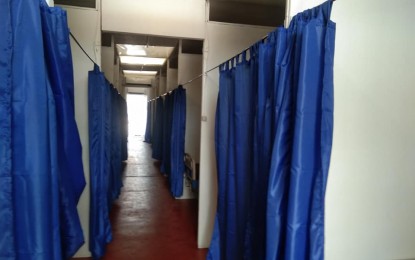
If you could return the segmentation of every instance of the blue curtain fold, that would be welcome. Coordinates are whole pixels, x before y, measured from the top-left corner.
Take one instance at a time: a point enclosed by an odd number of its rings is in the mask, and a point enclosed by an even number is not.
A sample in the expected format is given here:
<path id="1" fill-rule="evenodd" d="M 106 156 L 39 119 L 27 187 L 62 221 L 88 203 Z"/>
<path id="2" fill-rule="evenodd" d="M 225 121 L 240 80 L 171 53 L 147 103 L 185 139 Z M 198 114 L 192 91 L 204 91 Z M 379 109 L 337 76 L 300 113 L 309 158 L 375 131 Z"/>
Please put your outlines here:
<path id="1" fill-rule="evenodd" d="M 0 258 L 7 260 L 16 258 L 16 248 L 14 228 L 14 220 L 13 191 L 13 174 L 12 153 L 13 149 L 12 134 L 13 125 L 12 124 L 12 107 L 13 103 L 12 94 L 13 90 L 12 83 L 12 61 L 13 43 L 12 20 L 12 9 L 10 0 L 0 0 L 0 36 L 0 63 L 0 151 L 0 181 L 2 184 L 0 191 L 0 229 L 2 232 L 2 238 L 0 242 Z"/>
<path id="2" fill-rule="evenodd" d="M 253 187 L 252 194 L 252 211 L 254 212 L 250 217 L 250 224 L 253 225 L 249 228 L 250 234 L 247 253 L 251 259 L 264 259 L 265 241 L 265 229 L 266 199 L 265 201 L 268 184 L 268 173 L 271 160 L 271 153 L 272 145 L 271 145 L 273 121 L 272 120 L 273 111 L 272 106 L 274 98 L 273 93 L 274 76 L 273 69 L 275 57 L 275 32 L 268 34 L 267 42 L 259 44 L 257 56 L 257 92 L 255 125 L 254 144 L 254 157 L 257 157 L 253 175 L 252 183 Z"/>
<path id="3" fill-rule="evenodd" d="M 0 178 L 2 182 L 2 188 L 0 192 L 0 226 L 2 230 L 2 238 L 0 242 L 0 259 L 62 259 L 60 214 L 59 175 L 57 132 L 57 119 L 55 103 L 45 59 L 45 48 L 42 37 L 42 29 L 40 6 L 38 1 L 19 1 L 0 0 L 0 7 L 0 68 L 0 136 L 0 147 L 1 157 Z"/>
<path id="4" fill-rule="evenodd" d="M 111 111 L 109 106 L 111 102 L 110 91 L 108 87 L 103 73 L 99 71 L 99 67 L 95 64 L 94 70 L 89 72 L 88 83 L 88 99 L 90 158 L 90 238 L 89 247 L 94 259 L 98 259 L 104 255 L 105 247 L 112 239 L 111 225 L 109 219 L 109 215 L 108 188 L 110 184 L 109 180 L 111 168 L 111 156 L 110 143 L 111 139 L 110 116 Z"/>
<path id="5" fill-rule="evenodd" d="M 74 87 L 72 61 L 67 23 L 66 12 L 58 7 L 49 8 L 45 1 L 20 1 L 0 0 L 0 93 L 0 142 L 1 162 L 0 177 L 3 187 L 0 193 L 0 224 L 3 234 L 0 244 L 0 259 L 70 259 L 84 242 L 83 235 L 76 206 L 85 186 L 85 182 L 82 161 L 82 149 L 74 114 Z M 90 72 L 89 106 L 91 173 L 91 225 L 90 236 L 92 256 L 97 259 L 103 255 L 105 244 L 112 240 L 108 216 L 109 203 L 118 196 L 121 186 L 122 160 L 127 159 L 127 117 L 126 102 L 116 91 L 112 90 L 96 66 L 94 71 Z"/>
<path id="6" fill-rule="evenodd" d="M 66 12 L 59 7 L 51 8 L 45 5 L 41 5 L 42 24 L 46 63 L 49 77 L 56 105 L 58 158 L 60 205 L 61 237 L 63 256 L 66 259 L 71 258 L 78 250 L 84 242 L 84 237 L 77 209 L 77 204 L 81 194 L 86 184 L 84 176 L 82 157 L 82 148 L 77 127 L 75 120 L 74 109 L 74 90 L 72 60 L 69 38 L 69 31 L 67 24 Z"/>
<path id="7" fill-rule="evenodd" d="M 252 193 L 252 180 L 254 172 L 254 165 L 252 159 L 254 155 L 253 147 L 254 145 L 254 138 L 255 106 L 247 106 L 252 98 L 256 96 L 255 71 L 252 66 L 256 65 L 251 61 L 246 61 L 246 51 L 242 55 L 242 62 L 238 64 L 235 70 L 235 90 L 233 94 L 234 100 L 233 104 L 234 108 L 233 119 L 234 139 L 235 144 L 234 149 L 235 161 L 236 213 L 236 217 L 237 231 L 235 235 L 237 240 L 237 248 L 243 248 L 248 234 L 246 225 L 249 217 L 249 211 L 251 203 Z M 240 258 L 242 258 L 244 251 L 239 249 Z"/>
<path id="8" fill-rule="evenodd" d="M 107 81 L 97 65 L 95 65 L 94 70 L 89 72 L 88 93 L 89 136 L 90 150 L 90 186 L 91 190 L 90 195 L 90 243 L 89 247 L 94 259 L 99 259 L 104 255 L 106 246 L 112 239 L 112 234 L 109 213 L 113 201 L 118 198 L 122 187 L 122 163 L 128 156 L 125 151 L 127 144 L 127 116 L 126 102 L 113 86 Z"/>
<path id="9" fill-rule="evenodd" d="M 169 141 L 170 153 L 170 157 L 166 160 L 170 160 L 170 173 L 169 177 L 170 183 L 170 189 L 173 197 L 178 197 L 182 196 L 183 192 L 183 177 L 185 170 L 184 158 L 185 152 L 185 139 L 186 117 L 186 90 L 181 86 L 180 86 L 173 91 L 171 98 L 171 109 L 172 113 L 171 120 L 171 133 Z"/>
<path id="10" fill-rule="evenodd" d="M 151 101 L 148 101 L 147 104 L 147 115 L 146 128 L 145 132 L 144 141 L 148 143 L 151 143 L 151 137 L 152 119 L 151 117 L 152 113 L 152 105 Z"/>
<path id="11" fill-rule="evenodd" d="M 328 2 L 315 9 L 302 13 L 294 22 L 299 24 L 307 21 L 307 25 L 294 27 L 299 40 L 296 44 L 301 45 L 301 53 L 295 56 L 299 58 L 298 78 L 296 88 L 293 92 L 296 93 L 294 106 L 295 116 L 294 123 L 290 179 L 288 195 L 287 225 L 294 228 L 287 228 L 285 254 L 288 259 L 324 259 L 324 198 L 330 158 L 333 127 L 333 67 L 335 26 L 329 20 L 332 2 Z"/>
<path id="12" fill-rule="evenodd" d="M 179 87 L 168 93 L 153 100 L 148 103 L 148 107 L 150 111 L 147 118 L 147 127 L 151 126 L 149 130 L 151 132 L 152 154 L 153 158 L 161 162 L 160 171 L 168 177 L 171 193 L 173 197 L 180 197 L 183 193 L 183 177 L 185 170 L 184 158 L 185 154 L 185 139 L 186 117 L 186 90 L 180 85 Z"/>
<path id="13" fill-rule="evenodd" d="M 121 138 L 121 160 L 125 162 L 128 158 L 128 113 L 126 100 L 119 94 L 117 96 L 119 104 L 119 125 L 120 129 L 121 133 L 120 132 Z"/>
<path id="14" fill-rule="evenodd" d="M 162 97 L 160 97 L 156 99 L 155 121 L 154 126 L 155 124 L 154 131 L 154 136 L 152 154 L 152 158 L 157 160 L 162 161 L 163 157 L 163 128 L 164 130 L 163 123 L 163 118 L 164 102 Z"/>
<path id="15" fill-rule="evenodd" d="M 121 111 L 122 113 L 122 102 L 121 104 L 122 97 L 118 93 L 118 92 L 112 85 L 107 82 L 107 86 L 110 90 L 111 101 L 110 106 L 111 124 L 110 122 L 111 130 L 111 149 L 111 163 L 110 180 L 108 192 L 108 198 L 109 208 L 111 208 L 111 205 L 114 200 L 117 199 L 121 191 L 123 185 L 121 176 L 122 168 L 122 161 L 124 160 L 122 157 L 122 144 L 124 141 L 122 131 L 123 122 L 122 121 L 123 117 Z"/>
<path id="16" fill-rule="evenodd" d="M 226 172 L 228 167 L 229 133 L 229 123 L 232 117 L 228 104 L 231 97 L 230 92 L 232 81 L 232 77 L 230 72 L 228 69 L 228 62 L 220 66 L 219 91 L 217 102 L 217 105 L 215 121 L 215 149 L 217 161 L 218 183 L 218 198 L 217 211 L 215 219 L 215 223 L 211 245 L 208 254 L 207 258 L 212 260 L 219 259 L 226 259 L 227 245 L 227 234 L 226 232 L 227 228 L 226 221 L 227 217 L 226 210 L 227 193 L 226 192 L 228 181 Z"/>
<path id="17" fill-rule="evenodd" d="M 278 28 L 270 34 L 265 42 L 256 44 L 250 48 L 250 60 L 246 62 L 244 53 L 241 61 L 236 65 L 233 59 L 230 66 L 228 61 L 220 67 L 220 81 L 216 115 L 215 138 L 218 180 L 218 202 L 213 235 L 207 259 L 238 259 L 290 259 L 294 260 L 309 259 L 324 259 L 324 198 L 330 161 L 333 126 L 333 70 L 335 25 L 330 19 L 332 1 L 327 2 L 297 15 L 291 21 L 289 28 Z"/>
<path id="18" fill-rule="evenodd" d="M 172 140 L 173 115 L 173 111 L 175 104 L 174 97 L 175 93 L 174 91 L 171 93 L 167 93 L 164 98 L 163 117 L 163 125 L 162 158 L 163 158 L 161 163 L 160 170 L 165 176 L 170 176 L 171 172 L 171 160 L 170 162 L 171 154 L 171 147 L 170 147 Z"/>
<path id="19" fill-rule="evenodd" d="M 12 68 L 11 76 L 12 80 L 12 149 L 13 196 L 15 259 L 61 259 L 59 211 L 58 168 L 56 157 L 56 120 L 53 96 L 51 92 L 45 63 L 39 2 L 35 1 L 11 1 L 13 45 Z"/>
<path id="20" fill-rule="evenodd" d="M 151 125 L 151 142 L 153 145 L 153 141 L 155 138 L 155 134 L 156 122 L 155 124 L 156 116 L 156 108 L 157 104 L 156 100 L 152 100 L 151 103 L 152 110 L 151 119 L 152 120 Z"/>

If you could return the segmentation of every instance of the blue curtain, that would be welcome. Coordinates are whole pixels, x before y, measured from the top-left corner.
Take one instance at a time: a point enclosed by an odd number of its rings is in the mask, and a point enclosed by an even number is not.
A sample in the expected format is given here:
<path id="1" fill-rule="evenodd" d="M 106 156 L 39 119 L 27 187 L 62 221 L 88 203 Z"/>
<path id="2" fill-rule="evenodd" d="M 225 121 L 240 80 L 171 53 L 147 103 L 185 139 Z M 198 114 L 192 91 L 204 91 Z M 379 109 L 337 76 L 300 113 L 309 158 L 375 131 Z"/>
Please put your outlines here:
<path id="1" fill-rule="evenodd" d="M 259 43 L 249 48 L 250 60 L 246 62 L 246 54 L 222 65 L 220 69 L 220 82 L 216 118 L 215 137 L 218 178 L 218 203 L 213 236 L 207 259 L 293 259 L 324 259 L 324 197 L 330 160 L 333 125 L 333 68 L 335 25 L 330 20 L 332 2 L 330 1 L 299 14 L 294 17 L 288 29 L 279 28 L 270 34 L 265 42 Z"/>
<path id="2" fill-rule="evenodd" d="M 38 1 L 15 1 L 1 0 L 0 5 L 0 42 L 1 48 L 0 52 L 1 126 L 1 159 L 0 175 L 2 186 L 0 193 L 0 226 L 2 230 L 2 238 L 0 242 L 0 255 L 2 259 L 62 259 L 60 230 L 59 207 L 59 194 L 57 150 L 56 115 L 53 94 L 50 87 L 44 55 L 40 7 Z"/>
<path id="3" fill-rule="evenodd" d="M 217 210 L 213 234 L 210 249 L 209 247 L 208 259 L 227 259 L 227 226 L 227 212 L 226 212 L 228 200 L 227 192 L 228 178 L 227 169 L 230 162 L 228 156 L 230 148 L 229 143 L 230 127 L 230 121 L 232 117 L 230 110 L 231 91 L 233 83 L 232 73 L 228 68 L 228 62 L 220 66 L 219 90 L 215 121 L 215 149 L 217 161 L 218 185 L 218 195 Z"/>
<path id="4" fill-rule="evenodd" d="M 126 100 L 119 94 L 118 93 L 117 97 L 119 104 L 119 121 L 121 143 L 121 160 L 125 162 L 128 158 L 128 113 Z"/>
<path id="5" fill-rule="evenodd" d="M 110 88 L 111 103 L 109 104 L 110 108 L 111 122 L 110 124 L 111 128 L 111 158 L 110 185 L 108 191 L 108 201 L 110 207 L 114 200 L 118 198 L 122 186 L 123 186 L 121 177 L 122 167 L 122 161 L 124 160 L 122 157 L 122 144 L 124 141 L 122 131 L 122 121 L 123 117 L 122 110 L 122 104 L 121 102 L 123 98 L 119 95 L 117 91 L 108 81 L 106 85 Z"/>
<path id="6" fill-rule="evenodd" d="M 109 218 L 109 212 L 112 202 L 119 196 L 122 185 L 122 161 L 126 159 L 125 149 L 127 141 L 126 134 L 127 123 L 126 102 L 105 78 L 97 65 L 95 65 L 94 70 L 89 72 L 88 100 L 89 110 L 90 173 L 91 200 L 90 207 L 90 250 L 94 259 L 98 259 L 104 255 L 106 244 L 112 240 L 111 224 Z"/>
<path id="7" fill-rule="evenodd" d="M 170 188 L 171 192 L 174 197 L 178 197 L 182 196 L 183 190 L 183 177 L 185 170 L 184 160 L 185 150 L 185 139 L 186 117 L 186 90 L 181 86 L 180 86 L 172 92 L 172 123 L 170 143 L 169 147 L 170 147 Z"/>
<path id="8" fill-rule="evenodd" d="M 274 141 L 273 162 L 284 164 L 289 163 L 290 167 L 289 174 L 286 174 L 287 168 L 281 169 L 278 164 L 271 168 L 268 202 L 285 199 L 287 204 L 283 205 L 274 204 L 268 208 L 268 215 L 274 215 L 279 211 L 278 207 L 284 207 L 285 214 L 284 218 L 285 226 L 293 227 L 284 229 L 285 248 L 277 249 L 271 257 L 283 254 L 289 259 L 324 259 L 324 199 L 331 153 L 333 126 L 333 68 L 335 33 L 335 24 L 330 21 L 330 17 L 332 2 L 328 2 L 320 6 L 302 13 L 293 18 L 288 30 L 290 34 L 289 44 L 296 45 L 291 54 L 286 56 L 283 62 L 287 64 L 292 64 L 291 71 L 292 89 L 285 92 L 278 127 L 291 133 L 290 142 L 284 142 L 278 134 Z M 279 158 L 281 152 L 286 149 L 290 149 L 290 158 Z M 276 241 L 272 236 L 268 236 L 267 244 L 274 245 Z M 278 193 L 272 192 L 279 188 L 282 183 L 283 188 Z M 268 218 L 266 223 L 270 222 L 271 228 L 274 221 Z M 285 116 L 289 117 L 291 121 L 285 120 Z"/>
<path id="9" fill-rule="evenodd" d="M 151 126 L 151 142 L 153 145 L 153 142 L 155 138 L 156 121 L 156 115 L 157 101 L 153 99 L 151 102 L 152 110 L 151 121 L 152 119 Z"/>
<path id="10" fill-rule="evenodd" d="M 74 109 L 74 88 L 72 62 L 72 58 L 69 37 L 69 30 L 67 26 L 66 12 L 58 7 L 52 9 L 42 4 L 41 9 L 43 33 L 43 38 L 45 46 L 45 55 L 47 68 L 56 105 L 58 158 L 60 194 L 60 208 L 61 234 L 63 255 L 65 259 L 71 258 L 78 250 L 84 242 L 84 237 L 77 209 L 77 204 L 81 194 L 86 184 L 84 176 L 82 157 L 82 148 L 77 127 L 75 120 Z"/>
<path id="11" fill-rule="evenodd" d="M 111 110 L 109 106 L 111 102 L 110 91 L 103 74 L 99 71 L 99 67 L 95 64 L 94 70 L 89 72 L 88 94 L 89 118 L 90 177 L 90 243 L 89 247 L 92 254 L 95 259 L 101 258 L 105 251 L 105 245 L 112 240 L 112 234 L 109 216 L 108 188 L 110 184 L 111 161 L 110 158 L 111 154 L 110 145 L 111 140 L 110 115 Z"/>
<path id="12" fill-rule="evenodd" d="M 147 117 L 146 128 L 145 132 L 144 141 L 148 143 L 151 143 L 151 137 L 152 119 L 151 117 L 152 113 L 152 105 L 151 101 L 148 101 L 147 104 Z"/>
<path id="13" fill-rule="evenodd" d="M 0 242 L 0 258 L 5 259 L 16 259 L 16 248 L 14 226 L 14 204 L 13 193 L 14 187 L 13 178 L 13 166 L 12 159 L 13 148 L 12 133 L 13 129 L 12 122 L 12 115 L 13 103 L 12 94 L 13 90 L 12 83 L 13 38 L 12 23 L 12 8 L 10 0 L 0 0 L 0 36 L 0 63 L 0 136 L 1 134 L 0 143 L 0 181 L 2 184 L 0 191 L 0 230 L 2 230 L 2 239 Z"/>
<path id="14" fill-rule="evenodd" d="M 163 146 L 161 167 L 160 168 L 161 172 L 167 176 L 169 176 L 171 172 L 171 164 L 170 160 L 171 156 L 171 147 L 170 147 L 172 140 L 171 136 L 172 134 L 172 122 L 173 118 L 174 100 L 174 92 L 172 93 L 167 93 L 164 98 L 163 117 Z"/>
<path id="15" fill-rule="evenodd" d="M 152 150 L 152 158 L 153 158 L 160 161 L 162 160 L 163 152 L 163 118 L 164 102 L 162 97 L 160 97 L 156 99 L 156 108 L 155 117 L 154 130 L 154 134 Z"/>
<path id="16" fill-rule="evenodd" d="M 74 117 L 74 93 L 72 63 L 68 30 L 65 11 L 59 8 L 49 8 L 44 1 L 20 1 L 0 0 L 0 90 L 0 126 L 1 130 L 0 147 L 1 159 L 0 176 L 2 187 L 0 194 L 0 226 L 3 235 L 0 244 L 0 259 L 70 259 L 84 242 L 83 235 L 76 206 L 85 185 L 82 161 L 82 149 L 78 132 Z"/>
<path id="17" fill-rule="evenodd" d="M 147 126 L 152 123 L 152 135 L 151 139 L 153 151 L 152 154 L 153 158 L 161 162 L 160 169 L 162 173 L 169 177 L 169 183 L 172 196 L 177 197 L 182 196 L 183 190 L 183 175 L 185 171 L 184 159 L 185 151 L 185 138 L 186 116 L 186 91 L 181 85 L 179 87 L 163 96 L 161 96 L 149 102 L 151 109 L 157 108 L 155 109 L 155 113 L 150 113 L 147 119 Z"/>

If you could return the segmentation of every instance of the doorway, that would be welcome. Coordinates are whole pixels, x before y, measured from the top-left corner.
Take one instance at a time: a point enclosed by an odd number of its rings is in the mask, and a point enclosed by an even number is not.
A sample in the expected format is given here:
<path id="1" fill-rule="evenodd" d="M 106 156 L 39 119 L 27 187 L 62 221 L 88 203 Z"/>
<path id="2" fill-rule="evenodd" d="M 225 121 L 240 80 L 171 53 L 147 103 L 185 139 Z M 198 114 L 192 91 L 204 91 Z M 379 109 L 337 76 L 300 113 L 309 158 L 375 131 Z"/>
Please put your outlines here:
<path id="1" fill-rule="evenodd" d="M 147 96 L 143 94 L 128 93 L 126 97 L 127 105 L 128 121 L 129 141 L 136 137 L 142 138 L 144 137 L 147 119 Z"/>

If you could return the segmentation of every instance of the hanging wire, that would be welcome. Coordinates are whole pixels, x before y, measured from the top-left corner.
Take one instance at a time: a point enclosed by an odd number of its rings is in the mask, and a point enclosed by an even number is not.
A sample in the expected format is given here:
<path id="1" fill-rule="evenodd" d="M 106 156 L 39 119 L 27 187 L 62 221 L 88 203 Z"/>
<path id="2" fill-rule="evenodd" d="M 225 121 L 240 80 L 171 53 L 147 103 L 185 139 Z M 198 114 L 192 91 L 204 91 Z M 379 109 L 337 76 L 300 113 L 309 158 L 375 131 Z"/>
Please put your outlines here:
<path id="1" fill-rule="evenodd" d="M 195 80 L 218 68 L 224 63 L 237 57 L 246 51 L 250 49 L 252 45 L 250 47 L 246 48 L 237 54 L 230 58 L 226 61 L 214 67 L 213 67 L 199 75 L 186 82 L 181 84 L 183 86 L 189 84 Z M 263 37 L 256 43 L 261 42 L 262 42 L 269 37 L 268 36 L 267 34 L 266 36 Z"/>
<path id="2" fill-rule="evenodd" d="M 90 61 L 99 67 L 97 63 L 90 57 L 81 45 L 75 37 L 71 32 L 69 32 L 71 37 L 72 37 L 72 38 L 84 53 L 89 59 Z M 106 78 L 105 77 L 106 82 L 114 89 L 116 90 L 119 95 L 121 95 L 121 94 L 115 86 Z"/>
<path id="3" fill-rule="evenodd" d="M 200 78 L 210 72 L 218 68 L 224 63 L 226 62 L 226 61 L 216 66 L 211 68 L 195 77 L 184 83 L 178 85 L 180 86 L 184 86 L 191 83 L 196 80 Z M 231 60 L 236 57 L 237 57 L 246 51 L 250 49 L 252 45 L 250 47 L 246 48 L 242 51 L 235 55 L 229 59 L 227 61 Z M 171 93 L 173 91 L 169 91 L 148 101 L 149 102 L 153 101 L 166 95 Z M 262 42 L 269 37 L 268 36 L 267 34 L 266 36 L 263 37 L 256 43 L 261 42 Z"/>
<path id="4" fill-rule="evenodd" d="M 75 37 L 71 32 L 69 32 L 71 37 L 84 53 L 91 61 L 93 63 L 96 65 L 98 64 L 88 55 L 88 54 L 83 48 L 76 38 Z"/>

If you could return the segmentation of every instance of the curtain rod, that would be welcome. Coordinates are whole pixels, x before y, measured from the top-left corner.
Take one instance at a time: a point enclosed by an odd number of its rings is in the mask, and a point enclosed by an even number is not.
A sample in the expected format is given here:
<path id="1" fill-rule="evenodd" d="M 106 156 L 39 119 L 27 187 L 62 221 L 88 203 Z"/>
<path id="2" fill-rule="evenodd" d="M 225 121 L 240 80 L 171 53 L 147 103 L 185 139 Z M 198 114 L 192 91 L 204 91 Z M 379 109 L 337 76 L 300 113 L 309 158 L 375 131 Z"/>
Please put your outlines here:
<path id="1" fill-rule="evenodd" d="M 88 55 L 88 54 L 81 45 L 75 37 L 70 31 L 69 33 L 70 35 L 75 42 L 80 48 L 89 59 L 90 61 L 96 65 L 98 64 Z"/>

